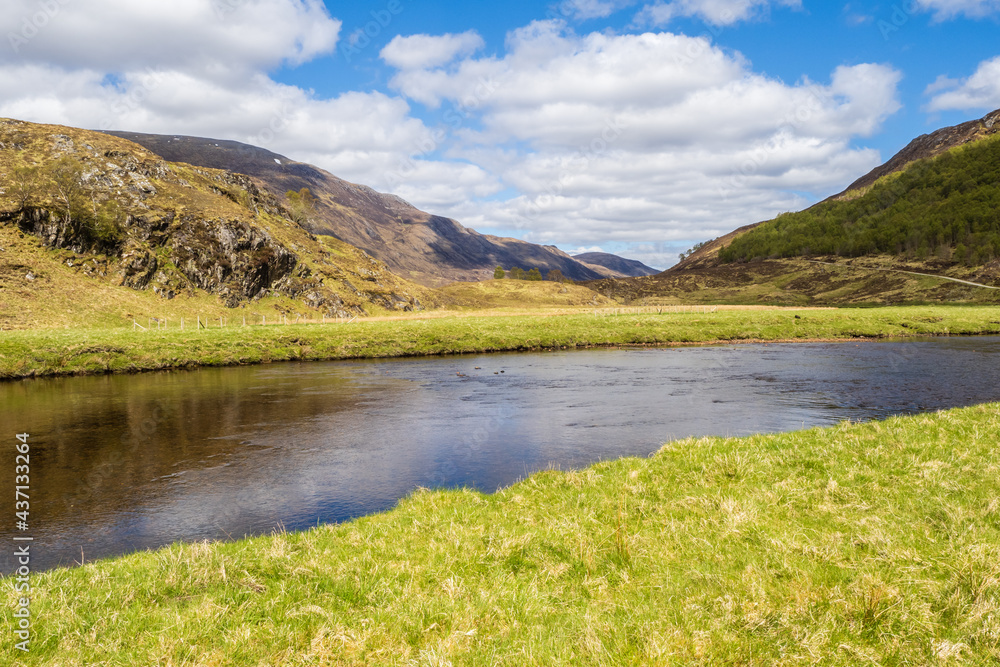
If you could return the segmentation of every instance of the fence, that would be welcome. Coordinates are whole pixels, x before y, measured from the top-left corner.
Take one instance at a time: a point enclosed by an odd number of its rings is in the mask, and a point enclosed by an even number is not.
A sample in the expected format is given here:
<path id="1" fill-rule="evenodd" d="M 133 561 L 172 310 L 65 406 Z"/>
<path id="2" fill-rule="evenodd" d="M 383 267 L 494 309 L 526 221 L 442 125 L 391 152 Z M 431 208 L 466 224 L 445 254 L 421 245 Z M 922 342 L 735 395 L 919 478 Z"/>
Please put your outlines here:
<path id="1" fill-rule="evenodd" d="M 717 312 L 718 306 L 643 306 L 639 307 L 596 309 L 593 312 L 594 316 L 607 316 L 630 315 L 683 313 L 698 313 L 707 314 Z"/>
<path id="2" fill-rule="evenodd" d="M 290 324 L 349 324 L 357 320 L 357 316 L 348 319 L 344 317 L 338 318 L 328 318 L 324 315 L 321 319 L 307 319 L 298 314 L 293 320 L 289 320 L 287 316 L 272 318 L 270 323 L 265 315 L 252 316 L 250 322 L 244 315 L 241 323 L 230 325 L 228 317 L 212 318 L 197 316 L 193 322 L 188 318 L 178 318 L 179 322 L 175 319 L 173 328 L 184 330 L 187 326 L 197 329 L 255 326 L 286 326 Z M 145 331 L 165 329 L 169 328 L 170 324 L 167 318 L 148 317 L 146 326 L 141 325 L 137 320 L 133 319 L 133 330 L 141 330 Z"/>

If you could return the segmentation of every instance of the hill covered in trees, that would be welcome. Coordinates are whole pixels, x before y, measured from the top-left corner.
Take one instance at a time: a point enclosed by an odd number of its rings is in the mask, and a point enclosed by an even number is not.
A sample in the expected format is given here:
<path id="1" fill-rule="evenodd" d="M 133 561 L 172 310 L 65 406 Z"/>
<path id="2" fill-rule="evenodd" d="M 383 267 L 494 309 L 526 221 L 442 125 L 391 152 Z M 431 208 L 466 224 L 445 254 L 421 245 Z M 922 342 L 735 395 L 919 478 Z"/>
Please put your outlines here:
<path id="1" fill-rule="evenodd" d="M 766 259 L 819 256 L 858 257 L 876 255 L 893 255 L 908 260 L 937 260 L 965 266 L 981 266 L 1000 258 L 1000 135 L 995 135 L 954 148 L 936 157 L 915 161 L 901 171 L 884 176 L 871 185 L 823 202 L 804 211 L 784 214 L 737 237 L 717 254 L 722 263 Z"/>

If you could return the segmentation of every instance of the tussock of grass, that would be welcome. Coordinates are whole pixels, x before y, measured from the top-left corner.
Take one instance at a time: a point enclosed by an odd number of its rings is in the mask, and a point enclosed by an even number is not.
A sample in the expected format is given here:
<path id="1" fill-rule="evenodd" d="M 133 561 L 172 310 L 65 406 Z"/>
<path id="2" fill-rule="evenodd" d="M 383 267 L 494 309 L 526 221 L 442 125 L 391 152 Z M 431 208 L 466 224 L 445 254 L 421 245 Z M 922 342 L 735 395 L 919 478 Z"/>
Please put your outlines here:
<path id="1" fill-rule="evenodd" d="M 386 664 L 581 665 L 640 664 L 715 665 L 996 664 L 1000 656 L 1000 459 L 995 446 L 1000 432 L 1000 403 L 881 422 L 737 439 L 707 438 L 673 442 L 648 459 L 625 459 L 574 472 L 544 472 L 491 496 L 468 491 L 418 491 L 392 511 L 341 525 L 224 544 L 188 544 L 37 576 L 32 609 L 37 634 L 31 655 L 16 656 L 10 641 L 0 644 L 0 659 L 31 665 L 237 665 Z M 3 619 L 3 634 L 11 637 L 9 615 Z M 8 604 L 16 596 L 5 581 Z"/>
<path id="2" fill-rule="evenodd" d="M 832 310 L 721 310 L 710 313 L 678 313 L 596 316 L 591 312 L 553 316 L 523 315 L 512 317 L 440 317 L 309 325 L 228 327 L 203 330 L 173 328 L 159 331 L 103 330 L 50 330 L 4 332 L 0 337 L 0 379 L 81 373 L 130 372 L 162 369 L 259 363 L 288 360 L 323 360 L 572 348 L 603 345 L 634 345 L 755 340 L 835 339 L 839 338 L 1000 333 L 1000 315 L 992 307 L 895 307 L 874 309 Z"/>

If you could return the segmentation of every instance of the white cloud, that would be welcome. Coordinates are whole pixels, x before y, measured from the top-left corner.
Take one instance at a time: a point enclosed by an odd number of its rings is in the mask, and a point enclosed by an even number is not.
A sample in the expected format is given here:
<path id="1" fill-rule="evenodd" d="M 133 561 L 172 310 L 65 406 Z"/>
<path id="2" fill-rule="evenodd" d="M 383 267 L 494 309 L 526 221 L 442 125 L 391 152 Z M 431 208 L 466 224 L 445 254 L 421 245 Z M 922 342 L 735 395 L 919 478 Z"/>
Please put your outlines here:
<path id="1" fill-rule="evenodd" d="M 835 69 L 827 84 L 804 80 L 792 85 L 757 74 L 743 57 L 712 46 L 707 40 L 668 33 L 635 35 L 573 34 L 560 21 L 538 22 L 510 34 L 504 57 L 466 58 L 445 68 L 401 71 L 392 83 L 404 95 L 431 106 L 446 105 L 445 118 L 471 116 L 447 136 L 447 156 L 476 165 L 501 180 L 505 198 L 478 199 L 470 193 L 450 202 L 438 199 L 438 211 L 478 227 L 521 230 L 527 240 L 591 246 L 608 243 L 682 243 L 720 234 L 808 203 L 800 193 L 831 194 L 880 162 L 877 151 L 850 148 L 851 139 L 872 134 L 899 106 L 896 93 L 901 74 L 885 65 L 865 64 Z M 412 182 L 412 197 L 419 203 L 420 183 Z"/>
<path id="2" fill-rule="evenodd" d="M 772 6 L 777 6 L 797 8 L 801 6 L 801 0 L 671 0 L 667 1 L 659 0 L 653 4 L 647 4 L 636 17 L 636 23 L 640 25 L 665 26 L 674 19 L 680 17 L 697 17 L 713 25 L 720 26 L 728 26 L 738 22 L 750 20 L 769 11 Z"/>
<path id="3" fill-rule="evenodd" d="M 941 76 L 925 90 L 925 95 L 934 95 L 927 108 L 932 111 L 981 109 L 992 110 L 1000 108 L 1000 55 L 990 60 L 981 62 L 974 73 L 964 80 L 956 80 Z"/>
<path id="4" fill-rule="evenodd" d="M 443 66 L 460 56 L 469 56 L 484 47 L 485 43 L 480 35 L 474 31 L 468 31 L 460 34 L 449 34 L 438 36 L 425 35 L 397 36 L 381 51 L 380 55 L 386 63 L 400 70 L 421 69 Z"/>
<path id="5" fill-rule="evenodd" d="M 955 18 L 962 15 L 972 18 L 981 18 L 993 14 L 1000 13 L 1000 0 L 916 0 L 917 5 L 923 10 L 933 12 L 935 20 L 945 20 Z"/>
<path id="6" fill-rule="evenodd" d="M 68 0 L 8 0 L 0 17 L 0 35 L 6 35 L 12 49 L 3 49 L 0 62 L 39 61 L 71 69 L 89 68 L 112 72 L 130 71 L 147 67 L 183 69 L 218 78 L 253 69 L 265 69 L 284 63 L 298 64 L 334 50 L 342 23 L 329 16 L 321 0 L 173 0 L 168 3 L 132 2 L 128 0 L 89 0 L 85 3 Z"/>

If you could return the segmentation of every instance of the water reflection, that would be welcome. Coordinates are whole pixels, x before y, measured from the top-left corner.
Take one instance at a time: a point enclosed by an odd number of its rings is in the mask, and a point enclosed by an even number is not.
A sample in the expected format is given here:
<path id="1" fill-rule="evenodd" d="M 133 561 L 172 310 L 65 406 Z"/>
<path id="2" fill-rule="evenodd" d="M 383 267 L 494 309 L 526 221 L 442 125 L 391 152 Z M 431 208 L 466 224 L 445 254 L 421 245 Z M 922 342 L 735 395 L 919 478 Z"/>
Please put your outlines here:
<path id="1" fill-rule="evenodd" d="M 185 540 L 234 537 L 337 521 L 388 508 L 417 486 L 469 486 L 490 492 L 542 467 L 581 467 L 600 459 L 649 454 L 666 441 L 690 435 L 743 435 L 1000 400 L 1000 338 L 930 340 L 913 343 L 811 344 L 499 355 L 374 362 L 294 364 L 140 375 L 29 381 L 0 385 L 0 434 L 32 433 L 32 530 L 36 569 Z M 0 462 L 2 478 L 12 480 L 13 454 Z M 5 555 L 0 566 L 10 572 L 14 563 Z M 10 544 L 13 532 L 7 527 L 0 537 Z"/>

